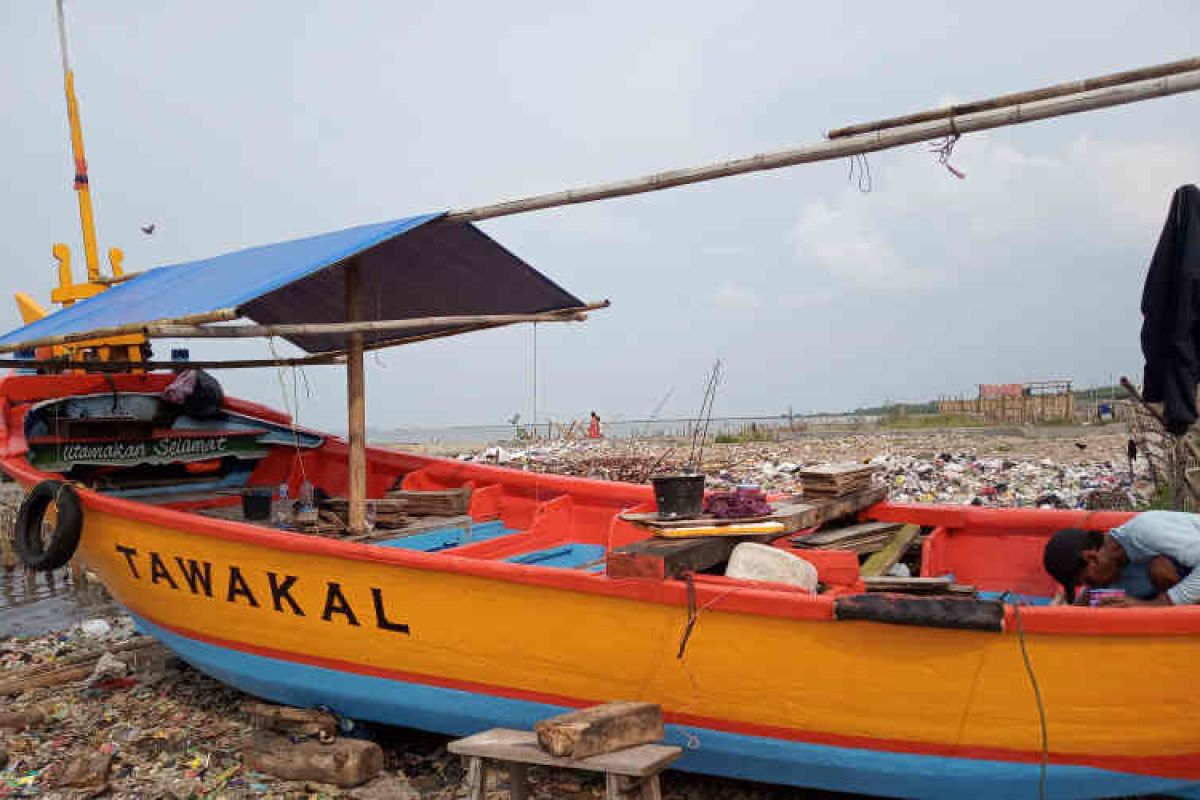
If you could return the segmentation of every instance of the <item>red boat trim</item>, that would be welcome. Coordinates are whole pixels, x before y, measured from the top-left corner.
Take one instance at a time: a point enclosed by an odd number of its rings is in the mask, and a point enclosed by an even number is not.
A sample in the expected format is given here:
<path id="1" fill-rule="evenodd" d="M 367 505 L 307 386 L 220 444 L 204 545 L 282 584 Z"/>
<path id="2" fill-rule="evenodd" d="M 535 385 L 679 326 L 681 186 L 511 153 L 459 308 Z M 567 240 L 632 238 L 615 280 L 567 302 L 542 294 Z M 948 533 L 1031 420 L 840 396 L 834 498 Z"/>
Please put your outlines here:
<path id="1" fill-rule="evenodd" d="M 104 512 L 194 534 L 201 534 L 252 546 L 260 546 L 282 551 L 493 579 L 574 592 L 633 599 L 686 608 L 686 588 L 682 580 L 602 579 L 570 570 L 530 566 L 439 553 L 435 554 L 316 538 L 192 514 L 105 495 L 80 487 L 79 495 L 87 509 Z M 1022 623 L 1026 634 L 1114 636 L 1193 636 L 1200 632 L 1200 605 L 1183 608 L 1099 609 L 1068 607 L 1027 607 L 1022 610 Z M 747 588 L 697 585 L 698 598 L 710 610 L 792 619 L 833 621 L 833 598 L 825 594 L 813 597 Z M 0 464 L 4 471 L 28 485 L 53 476 L 32 468 L 22 457 L 7 457 Z M 597 484 L 608 492 L 629 487 L 582 480 L 583 484 Z M 1006 610 L 1005 631 L 1016 630 L 1011 607 Z M 889 513 L 890 506 L 882 504 L 871 509 L 872 517 Z M 1076 515 L 1068 514 L 1069 518 L 1057 517 L 1057 522 L 1070 525 Z M 1030 511 L 1038 515 L 1066 512 Z"/>
<path id="2" fill-rule="evenodd" d="M 667 723 L 715 730 L 729 733 L 845 748 L 1002 762 L 1040 763 L 1042 752 L 993 747 L 949 745 L 836 734 L 728 720 L 663 710 Z M 214 637 L 165 623 L 149 615 L 137 613 L 155 625 L 180 636 L 213 646 L 264 657 L 371 677 L 413 683 L 510 699 L 579 708 L 603 702 L 595 699 L 584 699 L 490 684 L 378 667 L 299 653 Z M 1146 756 L 1087 756 L 1050 752 L 1050 762 L 1057 765 L 1076 765 L 1137 774 L 1184 779 L 1200 779 L 1200 752 L 1180 755 Z"/>

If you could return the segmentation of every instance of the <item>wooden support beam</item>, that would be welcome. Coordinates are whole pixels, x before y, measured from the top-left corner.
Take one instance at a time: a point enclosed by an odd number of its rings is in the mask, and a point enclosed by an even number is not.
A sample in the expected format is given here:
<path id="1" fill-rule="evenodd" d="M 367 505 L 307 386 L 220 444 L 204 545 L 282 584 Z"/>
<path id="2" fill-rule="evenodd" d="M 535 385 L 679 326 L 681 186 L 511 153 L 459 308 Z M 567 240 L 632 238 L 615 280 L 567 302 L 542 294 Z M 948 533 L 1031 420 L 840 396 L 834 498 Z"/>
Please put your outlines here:
<path id="1" fill-rule="evenodd" d="M 843 158 L 951 136 L 1019 124 L 1135 102 L 1200 89 L 1200 69 L 1092 91 L 989 110 L 839 138 L 803 146 L 759 154 L 709 165 L 671 170 L 633 179 L 550 193 L 449 212 L 444 219 L 459 222 L 474 221 L 656 191 L 744 174 Z"/>
<path id="2" fill-rule="evenodd" d="M 984 100 L 952 105 L 941 108 L 866 123 L 856 124 L 828 131 L 826 135 L 829 139 L 841 138 L 896 127 L 969 114 L 977 112 L 1060 97 L 1138 82 L 1180 73 L 1200 70 L 1200 58 L 1191 58 L 1183 60 L 1086 79 L 1057 84 L 1046 87 L 998 96 Z"/>
<path id="3" fill-rule="evenodd" d="M 323 366 L 344 364 L 344 354 L 336 353 L 293 358 L 267 359 L 160 361 L 131 361 L 127 360 L 85 361 L 74 359 L 32 359 L 10 358 L 0 359 L 0 368 L 33 368 L 53 373 L 68 370 L 82 370 L 95 373 L 118 373 L 136 369 L 148 371 L 155 370 L 172 370 L 186 368 L 217 370 L 228 369 L 260 369 L 266 367 L 291 366 Z"/>
<path id="4" fill-rule="evenodd" d="M 89 330 L 76 333 L 42 337 L 0 346 L 0 354 L 41 347 L 72 344 L 130 334 L 146 334 L 147 322 L 138 322 Z M 239 316 L 237 309 L 230 308 L 154 321 L 154 324 L 193 326 L 201 324 L 234 320 Z"/>
<path id="5" fill-rule="evenodd" d="M 351 332 L 347 362 L 347 388 L 349 427 L 349 485 L 348 530 L 353 535 L 360 535 L 366 532 L 365 517 L 366 485 L 367 480 L 366 463 L 366 451 L 365 373 L 364 369 L 363 332 Z M 346 319 L 351 322 L 359 322 L 362 304 L 360 266 L 356 258 L 345 265 L 345 285 Z"/>
<path id="6" fill-rule="evenodd" d="M 149 324 L 145 326 L 146 335 L 152 338 L 254 338 L 389 332 L 394 332 L 440 326 L 500 325 L 534 322 L 564 322 L 585 320 L 587 312 L 606 308 L 611 304 L 607 300 L 575 308 L 527 314 L 457 315 L 395 320 L 363 320 L 359 317 L 338 323 L 295 323 L 259 325 L 255 324 L 216 326 L 165 324 Z"/>

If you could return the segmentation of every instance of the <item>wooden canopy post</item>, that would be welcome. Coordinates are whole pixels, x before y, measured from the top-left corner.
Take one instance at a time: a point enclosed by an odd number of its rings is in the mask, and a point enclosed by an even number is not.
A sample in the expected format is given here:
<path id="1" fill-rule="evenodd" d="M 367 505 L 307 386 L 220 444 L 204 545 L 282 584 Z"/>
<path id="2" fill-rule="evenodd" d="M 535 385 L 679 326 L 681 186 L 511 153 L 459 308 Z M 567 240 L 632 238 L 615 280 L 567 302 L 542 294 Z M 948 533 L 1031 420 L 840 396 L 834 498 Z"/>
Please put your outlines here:
<path id="1" fill-rule="evenodd" d="M 349 345 L 347 357 L 348 420 L 349 434 L 349 483 L 348 526 L 352 534 L 366 533 L 365 514 L 366 490 L 366 424 L 365 403 L 364 334 L 360 331 L 349 333 Z M 358 260 L 354 259 L 347 263 L 345 274 L 346 318 L 349 322 L 361 321 L 361 289 L 360 266 Z"/>

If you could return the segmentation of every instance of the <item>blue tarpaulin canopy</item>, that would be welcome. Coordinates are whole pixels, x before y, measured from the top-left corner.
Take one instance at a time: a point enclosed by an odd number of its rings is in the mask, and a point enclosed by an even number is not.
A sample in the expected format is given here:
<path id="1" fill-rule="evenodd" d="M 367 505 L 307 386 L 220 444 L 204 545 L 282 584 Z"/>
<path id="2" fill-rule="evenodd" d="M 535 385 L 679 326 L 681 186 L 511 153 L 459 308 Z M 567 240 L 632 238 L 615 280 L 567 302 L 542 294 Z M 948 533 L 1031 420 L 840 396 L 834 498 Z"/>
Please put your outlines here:
<path id="1" fill-rule="evenodd" d="M 530 314 L 582 307 L 583 303 L 497 243 L 472 224 L 443 219 L 444 213 L 432 213 L 248 249 L 207 259 L 152 269 L 105 291 L 0 337 L 0 347 L 118 326 L 148 324 L 230 309 L 260 324 L 347 322 L 344 266 L 353 259 L 359 264 L 362 299 L 359 316 L 361 320 L 396 320 L 469 315 Z M 364 334 L 366 347 L 400 343 L 464 328 L 460 325 Z M 285 337 L 311 354 L 348 348 L 347 334 L 307 334 Z"/>

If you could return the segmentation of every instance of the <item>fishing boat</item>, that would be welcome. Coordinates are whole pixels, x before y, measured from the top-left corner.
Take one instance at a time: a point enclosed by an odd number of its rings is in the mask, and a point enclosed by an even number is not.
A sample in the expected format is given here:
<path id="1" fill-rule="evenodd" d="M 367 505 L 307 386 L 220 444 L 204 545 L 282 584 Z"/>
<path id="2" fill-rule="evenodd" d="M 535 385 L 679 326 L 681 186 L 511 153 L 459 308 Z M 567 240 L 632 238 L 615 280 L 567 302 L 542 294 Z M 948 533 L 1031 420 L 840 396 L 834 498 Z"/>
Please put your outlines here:
<path id="1" fill-rule="evenodd" d="M 241 519 L 241 498 L 222 489 L 311 482 L 334 495 L 347 492 L 348 442 L 291 425 L 288 416 L 229 397 L 216 418 L 200 421 L 181 416 L 164 428 L 160 397 L 172 374 L 144 374 L 8 375 L 0 380 L 2 470 L 48 501 L 54 496 L 79 524 L 76 558 L 96 573 L 142 628 L 200 670 L 254 695 L 301 707 L 327 706 L 348 717 L 460 735 L 500 725 L 521 728 L 562 711 L 616 699 L 653 700 L 665 711 L 669 741 L 685 746 L 679 769 L 747 779 L 893 796 L 1030 796 L 1044 775 L 1050 797 L 1088 797 L 1158 793 L 1193 796 L 1200 776 L 1200 727 L 1193 714 L 1200 608 L 1110 610 L 1038 605 L 1054 593 L 1039 561 L 1045 537 L 1062 526 L 1109 528 L 1129 515 L 1113 512 L 984 509 L 878 503 L 863 518 L 924 525 L 922 572 L 977 586 L 979 599 L 959 601 L 987 620 L 956 628 L 918 613 L 846 619 L 843 604 L 862 597 L 856 561 L 817 562 L 826 589 L 818 595 L 787 586 L 702 574 L 679 578 L 615 577 L 606 574 L 604 555 L 647 536 L 624 516 L 656 507 L 650 487 L 539 474 L 367 447 L 368 495 L 470 489 L 466 513 L 412 533 L 403 528 L 357 540 L 286 530 Z M 186 466 L 216 460 L 218 471 L 189 476 Z M 62 486 L 74 486 L 67 509 Z M 1040 716 L 1031 678 L 1045 708 Z M 1005 591 L 1022 601 L 1001 603 Z"/>
<path id="2" fill-rule="evenodd" d="M 202 672 L 257 696 L 302 707 L 324 706 L 351 718 L 461 735 L 497 726 L 522 728 L 566 710 L 617 699 L 657 702 L 665 713 L 668 740 L 685 749 L 677 769 L 798 786 L 909 797 L 1114 796 L 1155 793 L 1200 797 L 1200 726 L 1194 665 L 1200 658 L 1200 608 L 1114 610 L 1049 605 L 1055 586 L 1040 566 L 1043 543 L 1059 527 L 1110 528 L 1128 513 L 981 508 L 875 502 L 857 513 L 860 521 L 900 522 L 922 527 L 920 576 L 976 587 L 970 598 L 912 597 L 867 592 L 855 553 L 807 551 L 800 531 L 770 540 L 771 547 L 815 564 L 822 591 L 722 575 L 719 570 L 656 570 L 652 537 L 636 520 L 658 508 L 650 486 L 533 473 L 366 446 L 363 352 L 508 324 L 578 320 L 606 304 L 581 302 L 474 226 L 475 220 L 831 157 L 1198 88 L 1197 65 L 1127 79 L 1110 94 L 1041 96 L 1033 101 L 856 131 L 812 148 L 458 212 L 426 214 L 134 273 L 112 251 L 107 277 L 99 269 L 80 126 L 63 34 L 64 68 L 88 279 L 74 284 L 66 246 L 56 246 L 60 280 L 53 314 L 22 295 L 24 326 L 0 338 L 11 371 L 0 377 L 0 470 L 28 489 L 17 527 L 23 557 L 33 567 L 52 570 L 72 560 L 95 573 L 142 628 Z M 349 438 L 300 427 L 288 414 L 232 396 L 197 410 L 171 394 L 183 374 L 198 368 L 278 368 L 306 364 L 346 365 Z M 238 362 L 153 360 L 149 339 L 252 337 L 286 338 L 309 355 Z M 345 530 L 304 527 L 252 504 L 282 488 L 291 496 L 343 498 Z M 416 507 L 426 497 L 442 510 L 387 531 L 370 523 L 371 506 L 399 494 Z"/>

